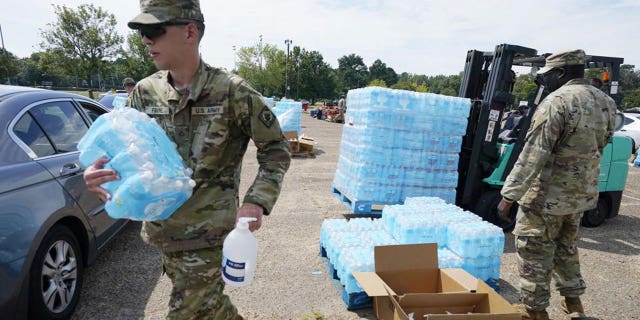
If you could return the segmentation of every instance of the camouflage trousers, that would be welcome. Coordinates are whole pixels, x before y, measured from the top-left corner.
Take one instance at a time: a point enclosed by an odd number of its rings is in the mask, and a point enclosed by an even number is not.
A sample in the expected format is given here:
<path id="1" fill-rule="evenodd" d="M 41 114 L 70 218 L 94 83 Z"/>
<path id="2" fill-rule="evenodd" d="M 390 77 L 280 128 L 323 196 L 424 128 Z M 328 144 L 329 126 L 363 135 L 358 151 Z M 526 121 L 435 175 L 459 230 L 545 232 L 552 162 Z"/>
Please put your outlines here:
<path id="1" fill-rule="evenodd" d="M 169 312 L 166 319 L 176 320 L 189 319 L 208 319 L 215 320 L 242 319 L 228 297 L 223 292 L 225 284 L 221 277 L 222 247 L 208 248 L 189 251 L 182 251 L 162 253 L 162 261 L 165 272 L 172 281 L 173 286 L 169 303 Z"/>
<path id="2" fill-rule="evenodd" d="M 549 306 L 551 277 L 555 278 L 555 286 L 561 295 L 567 297 L 578 297 L 584 293 L 586 286 L 581 274 L 578 251 L 576 245 L 577 233 L 583 212 L 564 215 L 547 215 L 521 206 L 518 211 L 516 225 L 514 231 L 518 262 L 518 268 L 520 279 L 520 289 L 522 302 L 528 309 L 538 311 L 544 310 Z"/>

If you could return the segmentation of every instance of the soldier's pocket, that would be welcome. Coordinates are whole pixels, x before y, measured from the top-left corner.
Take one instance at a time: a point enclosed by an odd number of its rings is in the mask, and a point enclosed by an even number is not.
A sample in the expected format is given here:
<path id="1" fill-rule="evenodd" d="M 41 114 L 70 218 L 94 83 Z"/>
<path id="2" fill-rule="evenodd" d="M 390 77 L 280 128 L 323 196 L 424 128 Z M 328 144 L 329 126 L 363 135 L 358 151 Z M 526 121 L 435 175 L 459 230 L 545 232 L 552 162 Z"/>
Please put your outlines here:
<path id="1" fill-rule="evenodd" d="M 533 236 L 537 237 L 542 236 L 546 233 L 546 225 L 544 220 L 541 214 L 529 209 L 524 207 L 520 207 L 516 219 L 516 225 L 513 231 L 513 234 L 519 236 Z"/>

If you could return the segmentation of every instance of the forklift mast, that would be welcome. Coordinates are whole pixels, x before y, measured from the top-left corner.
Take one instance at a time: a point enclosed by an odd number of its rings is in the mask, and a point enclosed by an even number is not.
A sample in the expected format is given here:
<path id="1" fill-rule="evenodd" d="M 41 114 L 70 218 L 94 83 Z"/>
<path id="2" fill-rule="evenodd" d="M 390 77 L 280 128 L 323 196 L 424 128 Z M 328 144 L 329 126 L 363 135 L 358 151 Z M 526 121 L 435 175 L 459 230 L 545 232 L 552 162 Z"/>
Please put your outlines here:
<path id="1" fill-rule="evenodd" d="M 456 204 L 468 210 L 474 210 L 474 205 L 485 189 L 482 180 L 490 174 L 495 167 L 499 157 L 497 147 L 501 118 L 506 106 L 513 103 L 514 97 L 511 92 L 515 81 L 515 74 L 511 68 L 515 58 L 537 57 L 537 51 L 530 48 L 507 44 L 497 45 L 493 54 L 472 50 L 468 52 L 462 81 L 459 96 L 469 98 L 473 101 L 466 134 L 463 138 L 459 164 L 459 179 Z"/>

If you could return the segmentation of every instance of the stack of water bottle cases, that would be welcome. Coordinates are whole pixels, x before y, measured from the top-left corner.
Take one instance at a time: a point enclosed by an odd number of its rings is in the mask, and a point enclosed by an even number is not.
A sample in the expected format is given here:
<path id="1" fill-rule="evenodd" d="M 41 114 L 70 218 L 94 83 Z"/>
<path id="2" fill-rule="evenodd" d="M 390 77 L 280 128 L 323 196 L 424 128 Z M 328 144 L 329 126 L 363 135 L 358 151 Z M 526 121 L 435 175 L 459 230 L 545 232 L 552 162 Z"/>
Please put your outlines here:
<path id="1" fill-rule="evenodd" d="M 374 247 L 384 245 L 431 243 L 438 243 L 438 264 L 440 268 L 462 268 L 477 278 L 484 280 L 499 279 L 500 273 L 500 261 L 504 246 L 504 234 L 502 229 L 484 221 L 473 213 L 464 210 L 439 198 L 431 197 L 411 197 L 406 199 L 404 205 L 388 205 L 383 208 L 380 219 L 361 218 L 343 219 L 326 219 L 321 226 L 320 240 L 321 252 L 335 270 L 347 294 L 357 293 L 363 291 L 352 275 L 352 271 L 374 272 Z"/>
<path id="2" fill-rule="evenodd" d="M 281 127 L 282 132 L 291 131 L 296 131 L 299 137 L 302 135 L 301 128 L 301 122 L 302 106 L 301 102 L 288 99 L 284 99 L 275 103 L 275 108 L 274 106 L 273 111 L 276 116 Z M 272 106 L 273 104 L 273 100 L 270 100 Z M 269 100 L 266 101 L 269 103 Z"/>
<path id="3" fill-rule="evenodd" d="M 455 190 L 458 180 L 457 170 L 462 138 L 466 131 L 471 103 L 469 99 L 427 93 L 423 93 L 374 87 L 349 90 L 347 97 L 347 113 L 341 141 L 339 161 L 334 179 L 334 188 L 352 200 L 369 201 L 379 204 L 392 204 L 401 203 L 404 198 L 414 196 L 434 196 L 442 198 L 452 204 L 455 200 Z"/>

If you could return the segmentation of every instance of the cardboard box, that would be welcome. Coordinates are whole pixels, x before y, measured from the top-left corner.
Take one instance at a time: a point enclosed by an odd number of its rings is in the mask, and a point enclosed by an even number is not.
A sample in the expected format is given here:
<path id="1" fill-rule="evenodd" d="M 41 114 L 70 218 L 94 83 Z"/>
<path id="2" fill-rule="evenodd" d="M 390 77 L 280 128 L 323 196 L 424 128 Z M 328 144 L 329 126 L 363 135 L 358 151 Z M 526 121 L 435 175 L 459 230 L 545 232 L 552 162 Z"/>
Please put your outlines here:
<path id="1" fill-rule="evenodd" d="M 313 148 L 316 142 L 312 138 L 301 136 L 303 137 L 298 137 L 297 131 L 285 131 L 283 133 L 285 137 L 289 141 L 289 145 L 291 153 L 296 154 L 304 153 L 307 154 L 313 154 Z"/>
<path id="2" fill-rule="evenodd" d="M 520 320 L 520 314 L 505 300 L 491 288 L 462 269 L 439 269 L 437 261 L 437 244 L 419 244 L 411 245 L 379 246 L 375 248 L 375 272 L 353 272 L 354 277 L 367 294 L 373 298 L 374 312 L 379 320 L 402 320 L 409 319 L 408 314 L 414 312 L 413 319 L 439 319 L 458 320 L 481 319 Z"/>
<path id="3" fill-rule="evenodd" d="M 289 142 L 290 151 L 293 153 L 297 153 L 300 152 L 300 146 L 299 144 L 297 131 L 285 131 L 283 133 L 285 137 Z"/>

